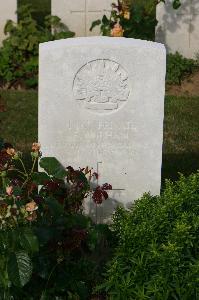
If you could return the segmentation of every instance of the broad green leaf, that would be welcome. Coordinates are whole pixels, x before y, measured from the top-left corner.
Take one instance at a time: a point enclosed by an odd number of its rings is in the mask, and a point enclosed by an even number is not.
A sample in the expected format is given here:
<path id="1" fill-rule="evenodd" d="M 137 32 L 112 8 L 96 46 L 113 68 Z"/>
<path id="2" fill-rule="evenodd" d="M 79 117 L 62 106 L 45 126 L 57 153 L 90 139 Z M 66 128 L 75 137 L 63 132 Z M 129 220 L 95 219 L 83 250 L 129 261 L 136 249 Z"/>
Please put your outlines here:
<path id="1" fill-rule="evenodd" d="M 56 199 L 52 198 L 47 198 L 46 201 L 46 203 L 49 207 L 50 211 L 53 216 L 58 217 L 63 214 L 64 210 L 63 207 Z"/>
<path id="2" fill-rule="evenodd" d="M 83 172 L 79 172 L 78 174 L 78 178 L 77 179 L 85 184 L 85 188 L 87 184 L 88 188 L 89 186 L 89 184 L 87 179 L 84 173 Z"/>
<path id="3" fill-rule="evenodd" d="M 57 234 L 56 228 L 41 226 L 43 227 L 38 227 L 35 229 L 36 231 L 37 236 L 39 240 L 39 244 L 42 245 L 46 244 L 50 239 L 54 238 Z"/>
<path id="4" fill-rule="evenodd" d="M 8 262 L 8 273 L 10 281 L 16 286 L 18 287 L 22 287 L 27 283 L 28 283 L 31 277 L 32 273 L 32 263 L 30 258 L 26 252 L 22 251 L 18 251 L 14 253 L 12 253 L 10 254 Z"/>
<path id="5" fill-rule="evenodd" d="M 38 252 L 39 250 L 39 245 L 37 237 L 36 237 L 31 229 L 32 228 L 24 228 L 20 235 L 20 243 L 21 245 L 24 249 L 25 250 L 29 252 Z"/>
<path id="6" fill-rule="evenodd" d="M 56 158 L 52 157 L 45 157 L 41 159 L 39 165 L 40 163 L 40 167 L 44 169 L 48 174 L 53 176 L 58 179 L 62 179 L 67 176 L 67 172 L 66 170 Z"/>
<path id="7" fill-rule="evenodd" d="M 45 182 L 46 181 L 50 180 L 50 177 L 44 172 L 36 172 L 32 174 L 32 178 L 33 182 L 39 185 L 43 185 Z"/>

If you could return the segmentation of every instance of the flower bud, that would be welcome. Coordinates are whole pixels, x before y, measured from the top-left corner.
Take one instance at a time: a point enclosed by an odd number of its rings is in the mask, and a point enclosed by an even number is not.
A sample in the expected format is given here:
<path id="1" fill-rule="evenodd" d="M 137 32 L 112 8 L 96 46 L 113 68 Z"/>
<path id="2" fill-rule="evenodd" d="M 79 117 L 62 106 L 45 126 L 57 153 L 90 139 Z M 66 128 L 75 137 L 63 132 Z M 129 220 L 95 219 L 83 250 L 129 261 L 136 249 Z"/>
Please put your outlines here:
<path id="1" fill-rule="evenodd" d="M 124 10 L 123 17 L 128 20 L 130 19 L 130 13 L 127 9 L 125 12 Z"/>
<path id="2" fill-rule="evenodd" d="M 123 35 L 124 30 L 123 30 L 122 26 L 118 23 L 116 23 L 111 31 L 111 36 L 114 37 L 122 37 Z"/>
<path id="3" fill-rule="evenodd" d="M 31 152 L 32 159 L 33 158 L 38 158 L 39 156 L 39 152 Z"/>
<path id="4" fill-rule="evenodd" d="M 16 151 L 13 157 L 14 160 L 16 160 L 20 159 L 21 155 L 21 152 L 18 151 L 17 153 Z"/>
<path id="5" fill-rule="evenodd" d="M 0 174 L 1 177 L 6 177 L 7 176 L 7 172 L 6 171 L 2 171 Z"/>

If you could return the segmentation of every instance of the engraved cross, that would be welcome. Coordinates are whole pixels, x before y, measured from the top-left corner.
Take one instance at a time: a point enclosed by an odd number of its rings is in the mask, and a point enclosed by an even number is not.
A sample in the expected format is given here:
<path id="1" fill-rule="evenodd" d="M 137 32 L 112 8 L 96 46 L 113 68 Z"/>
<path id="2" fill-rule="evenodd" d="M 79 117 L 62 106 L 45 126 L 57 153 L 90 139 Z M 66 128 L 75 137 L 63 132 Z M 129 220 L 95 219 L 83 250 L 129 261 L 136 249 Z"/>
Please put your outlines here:
<path id="1" fill-rule="evenodd" d="M 189 27 L 188 30 L 189 31 L 188 34 L 188 39 L 189 47 L 191 47 L 191 40 L 193 28 L 194 27 L 193 22 L 195 17 L 199 15 L 199 11 L 197 9 L 196 12 L 194 7 L 195 5 L 193 0 L 191 0 L 191 4 L 190 2 L 187 8 L 187 11 L 186 9 L 183 11 L 178 12 L 177 10 L 176 15 L 181 17 L 185 16 L 187 19 L 187 23 Z"/>
<path id="2" fill-rule="evenodd" d="M 84 5 L 84 9 L 82 10 L 73 10 L 69 11 L 72 13 L 70 14 L 79 13 L 83 13 L 84 15 L 84 20 L 85 26 L 84 24 L 85 28 L 84 26 L 85 35 L 86 37 L 89 28 L 88 27 L 87 22 L 87 18 L 89 13 L 98 13 L 105 12 L 103 13 L 110 12 L 112 11 L 110 10 L 105 10 L 107 9 L 99 10 L 89 10 L 88 7 L 87 0 L 85 0 Z"/>
<path id="3" fill-rule="evenodd" d="M 102 163 L 103 162 L 97 162 L 97 174 L 99 174 L 100 166 Z M 98 209 L 97 203 L 95 208 L 96 210 L 96 225 L 98 222 L 98 212 L 97 207 Z M 125 189 L 112 188 L 111 191 L 125 191 Z M 99 181 L 97 178 L 97 185 L 99 185 Z"/>

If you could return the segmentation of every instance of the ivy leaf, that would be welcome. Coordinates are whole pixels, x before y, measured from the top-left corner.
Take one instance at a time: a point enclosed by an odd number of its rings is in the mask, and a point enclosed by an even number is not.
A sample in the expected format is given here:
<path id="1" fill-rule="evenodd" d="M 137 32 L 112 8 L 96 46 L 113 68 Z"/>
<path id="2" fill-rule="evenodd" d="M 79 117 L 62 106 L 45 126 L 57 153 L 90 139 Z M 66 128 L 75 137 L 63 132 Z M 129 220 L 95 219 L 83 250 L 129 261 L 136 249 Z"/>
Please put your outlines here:
<path id="1" fill-rule="evenodd" d="M 16 36 L 12 36 L 10 39 L 11 45 L 15 47 L 20 45 L 20 39 Z"/>
<path id="2" fill-rule="evenodd" d="M 143 10 L 141 6 L 137 5 L 135 5 L 134 10 L 134 19 L 136 23 L 139 23 L 142 19 L 143 14 Z"/>
<path id="3" fill-rule="evenodd" d="M 15 29 L 14 22 L 12 20 L 8 20 L 4 28 L 4 33 L 5 35 L 10 32 L 14 29 Z"/>
<path id="4" fill-rule="evenodd" d="M 62 179 L 67 176 L 67 172 L 66 170 L 56 158 L 52 157 L 45 157 L 41 159 L 39 164 L 41 168 L 43 168 L 48 174 L 53 176 L 58 179 Z"/>
<path id="5" fill-rule="evenodd" d="M 105 14 L 102 18 L 102 23 L 105 25 L 109 25 L 110 21 L 109 20 L 106 16 Z"/>
<path id="6" fill-rule="evenodd" d="M 27 283 L 28 283 L 31 277 L 32 273 L 32 263 L 30 258 L 26 252 L 22 251 L 18 251 L 14 253 L 12 253 L 10 254 L 8 262 L 8 273 L 10 281 L 16 286 L 18 287 L 22 287 Z"/>
<path id="7" fill-rule="evenodd" d="M 92 22 L 91 26 L 89 30 L 92 31 L 94 27 L 95 28 L 97 25 L 98 27 L 101 23 L 101 20 L 99 19 L 97 20 Z"/>
<path id="8" fill-rule="evenodd" d="M 70 38 L 74 37 L 75 33 L 70 31 L 68 31 L 66 32 L 62 31 L 58 33 L 55 33 L 55 39 L 57 39 Z"/>
<path id="9" fill-rule="evenodd" d="M 178 9 L 181 5 L 181 1 L 179 0 L 174 0 L 173 3 L 174 4 L 172 4 L 174 9 Z"/>

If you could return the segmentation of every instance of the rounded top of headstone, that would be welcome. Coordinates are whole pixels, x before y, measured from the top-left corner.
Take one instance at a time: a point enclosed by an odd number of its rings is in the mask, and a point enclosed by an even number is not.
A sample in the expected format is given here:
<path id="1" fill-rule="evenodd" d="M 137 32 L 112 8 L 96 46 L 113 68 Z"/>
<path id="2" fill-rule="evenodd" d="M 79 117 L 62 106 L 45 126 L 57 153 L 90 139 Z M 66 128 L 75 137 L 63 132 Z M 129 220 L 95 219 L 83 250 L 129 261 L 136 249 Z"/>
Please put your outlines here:
<path id="1" fill-rule="evenodd" d="M 164 45 L 160 43 L 149 41 L 137 39 L 120 37 L 113 37 L 97 36 L 91 37 L 82 37 L 70 38 L 53 41 L 42 43 L 40 44 L 40 48 L 44 49 L 52 48 L 56 48 L 68 46 L 91 46 L 97 45 L 98 46 L 105 46 L 110 45 L 114 47 L 130 47 L 128 46 L 135 47 L 140 47 L 144 48 L 155 49 L 163 51 L 166 51 Z"/>

